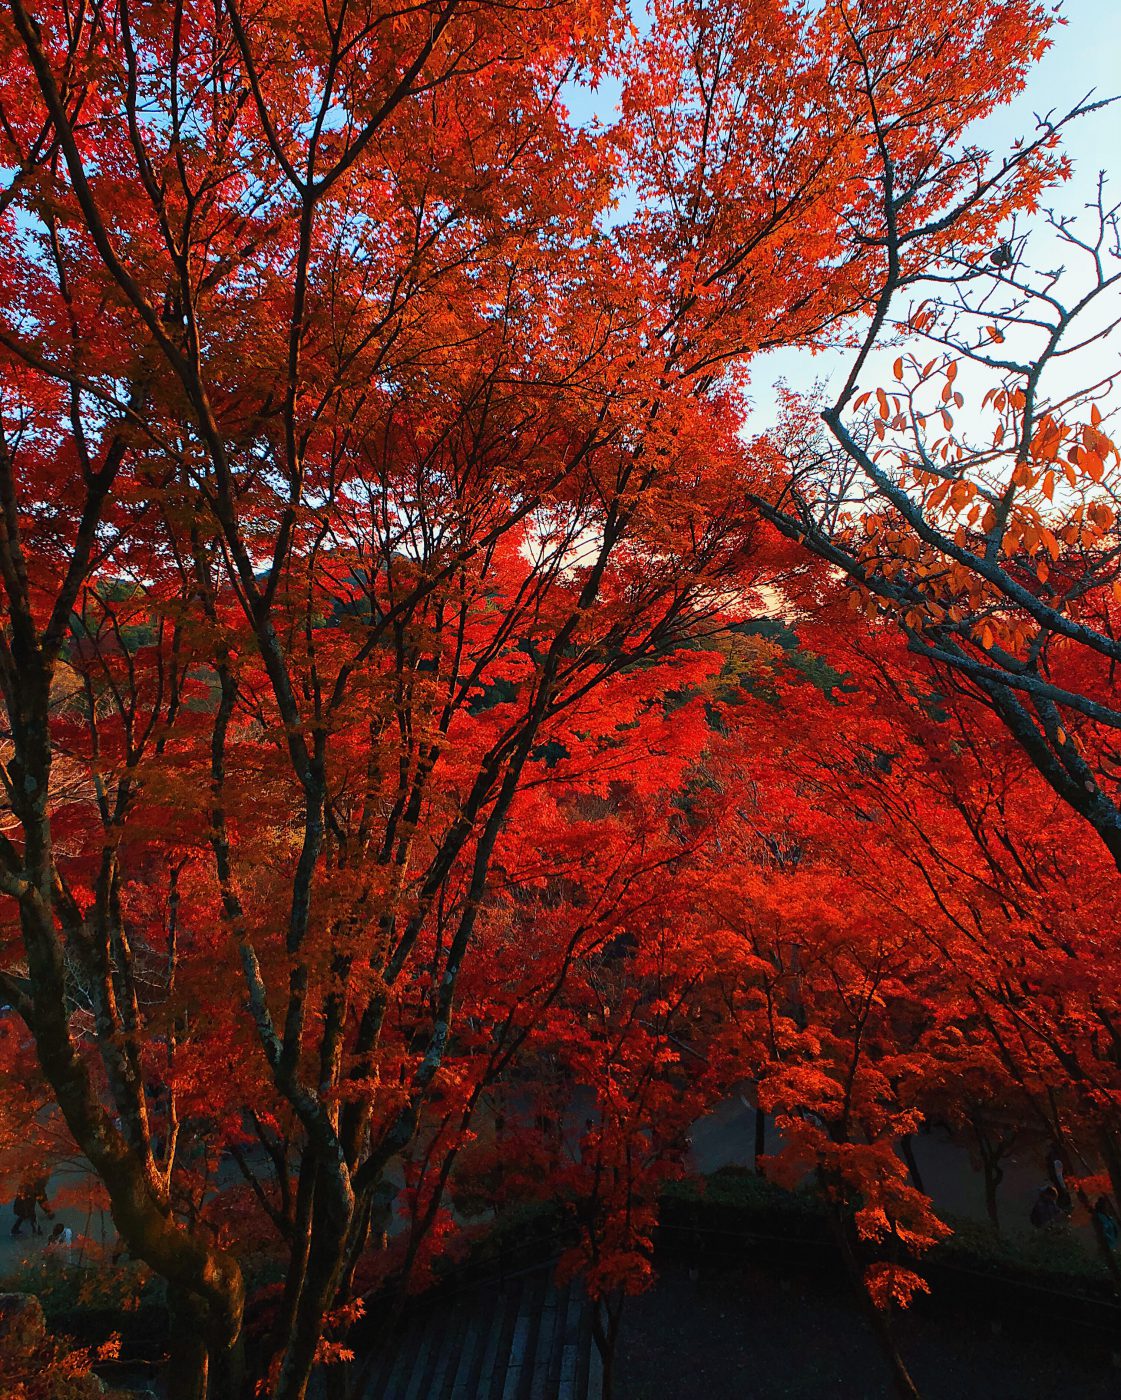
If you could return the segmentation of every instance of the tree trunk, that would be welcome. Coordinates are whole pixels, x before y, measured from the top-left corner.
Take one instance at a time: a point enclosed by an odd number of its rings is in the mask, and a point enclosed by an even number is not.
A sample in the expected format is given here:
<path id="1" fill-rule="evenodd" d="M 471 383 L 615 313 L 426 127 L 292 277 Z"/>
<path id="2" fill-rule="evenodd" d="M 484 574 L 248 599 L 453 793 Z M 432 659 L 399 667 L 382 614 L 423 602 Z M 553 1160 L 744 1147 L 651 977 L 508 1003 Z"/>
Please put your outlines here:
<path id="1" fill-rule="evenodd" d="M 355 1272 L 370 1240 L 373 1203 L 371 1191 L 365 1190 L 357 1200 L 349 1238 L 346 1248 L 346 1256 L 339 1282 L 337 1304 L 341 1304 L 348 1300 L 353 1286 Z"/>
<path id="2" fill-rule="evenodd" d="M 354 1207 L 354 1199 L 343 1163 L 326 1164 L 321 1161 L 317 1173 L 307 1263 L 291 1335 L 284 1354 L 276 1390 L 276 1400 L 305 1400 L 317 1348 L 322 1338 L 325 1319 L 334 1301 L 346 1256 L 346 1248 Z"/>
<path id="3" fill-rule="evenodd" d="M 208 1343 L 207 1354 L 209 1377 L 208 1400 L 243 1400 L 246 1382 L 244 1337 L 240 1331 L 233 1337 L 217 1336 Z"/>
<path id="4" fill-rule="evenodd" d="M 902 1135 L 900 1142 L 901 1151 L 909 1172 L 914 1188 L 926 1195 L 926 1191 L 914 1152 L 912 1135 L 907 1133 Z"/>
<path id="5" fill-rule="evenodd" d="M 921 1395 L 910 1376 L 896 1342 L 889 1315 L 875 1305 L 866 1289 L 861 1268 L 849 1231 L 849 1221 L 839 1207 L 831 1206 L 829 1213 L 832 1229 L 840 1250 L 848 1275 L 892 1373 L 896 1392 L 901 1400 L 922 1400 Z"/>
<path id="6" fill-rule="evenodd" d="M 297 1189 L 295 1214 L 282 1302 L 277 1318 L 275 1338 L 275 1353 L 282 1352 L 292 1332 L 307 1266 L 310 1245 L 316 1169 L 315 1158 L 309 1148 L 302 1153 Z"/>
<path id="7" fill-rule="evenodd" d="M 999 1233 L 1000 1227 L 997 1194 L 998 1187 L 1003 1177 L 1003 1170 L 985 1157 L 983 1161 L 986 1210 L 995 1230 Z"/>
<path id="8" fill-rule="evenodd" d="M 141 1156 L 125 1141 L 100 1103 L 88 1067 L 70 1037 L 61 970 L 49 966 L 59 951 L 45 938 L 37 937 L 36 921 L 25 914 L 24 922 L 33 926 L 25 941 L 39 982 L 32 1026 L 38 1057 L 70 1132 L 108 1191 L 112 1219 L 130 1255 L 144 1262 L 176 1292 L 179 1314 L 188 1302 L 196 1317 L 193 1329 L 211 1359 L 218 1361 L 218 1373 L 210 1383 L 211 1400 L 239 1400 L 241 1388 L 240 1365 L 244 1283 L 239 1263 L 232 1255 L 209 1245 L 173 1218 L 165 1203 L 154 1195 Z M 188 1372 L 199 1369 L 193 1361 L 185 1366 Z"/>
<path id="9" fill-rule="evenodd" d="M 1104 1163 L 1109 1174 L 1115 1203 L 1121 1206 L 1121 1148 L 1116 1134 L 1111 1125 L 1107 1124 L 1101 1128 L 1099 1137 Z"/>
<path id="10" fill-rule="evenodd" d="M 602 1367 L 602 1400 L 614 1400 L 615 1359 L 621 1324 L 625 1294 L 617 1293 L 613 1298 L 606 1295 L 601 1299 L 594 1302 L 592 1312 L 592 1330 Z"/>
<path id="11" fill-rule="evenodd" d="M 200 1310 L 190 1297 L 174 1287 L 168 1287 L 169 1355 L 167 1384 L 168 1400 L 207 1400 L 208 1360 Z"/>
<path id="12" fill-rule="evenodd" d="M 762 1175 L 761 1159 L 765 1155 L 766 1115 L 757 1103 L 754 1114 L 753 1166 L 756 1173 Z"/>

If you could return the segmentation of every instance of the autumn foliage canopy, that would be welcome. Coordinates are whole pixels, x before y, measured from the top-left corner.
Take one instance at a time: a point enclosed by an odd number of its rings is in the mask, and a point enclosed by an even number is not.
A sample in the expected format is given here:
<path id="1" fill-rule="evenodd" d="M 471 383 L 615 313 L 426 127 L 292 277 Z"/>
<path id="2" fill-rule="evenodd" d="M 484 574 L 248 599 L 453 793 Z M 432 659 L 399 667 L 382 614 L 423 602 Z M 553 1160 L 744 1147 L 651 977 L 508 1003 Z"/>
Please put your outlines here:
<path id="1" fill-rule="evenodd" d="M 530 1200 L 562 1204 L 570 1268 L 608 1303 L 648 1282 L 660 1191 L 683 1170 L 690 1125 L 745 1082 L 782 1131 L 771 1177 L 821 1192 L 875 1303 L 907 1302 L 923 1251 L 947 1233 L 896 1149 L 925 1120 L 1034 1123 L 1121 1187 L 1121 1036 L 1116 929 L 1117 466 L 1100 375 L 1048 399 L 1045 345 L 1004 360 L 1026 303 L 988 253 L 1066 172 L 1057 121 L 993 159 L 969 145 L 969 128 L 1017 91 L 1048 40 L 1051 7 L 1025 0 L 658 2 L 640 17 L 610 4 L 244 0 L 10 0 L 0 20 L 0 761 L 1 1167 L 13 1183 L 61 1132 L 91 1166 L 128 1252 L 166 1283 L 183 1395 L 303 1397 L 314 1364 L 340 1358 L 357 1299 L 428 1273 L 463 1247 L 467 1221 Z M 843 348 L 854 368 L 834 406 L 791 396 L 778 429 L 758 433 L 749 412 L 752 361 L 773 347 Z M 1009 295 L 966 334 L 945 307 L 989 278 Z M 1105 204 L 1089 237 L 1092 291 L 1109 291 L 1115 230 Z M 575 117 L 601 80 L 621 83 L 618 112 L 603 124 Z M 907 347 L 879 384 L 878 346 L 894 335 Z M 964 397 L 983 371 L 984 443 Z"/>

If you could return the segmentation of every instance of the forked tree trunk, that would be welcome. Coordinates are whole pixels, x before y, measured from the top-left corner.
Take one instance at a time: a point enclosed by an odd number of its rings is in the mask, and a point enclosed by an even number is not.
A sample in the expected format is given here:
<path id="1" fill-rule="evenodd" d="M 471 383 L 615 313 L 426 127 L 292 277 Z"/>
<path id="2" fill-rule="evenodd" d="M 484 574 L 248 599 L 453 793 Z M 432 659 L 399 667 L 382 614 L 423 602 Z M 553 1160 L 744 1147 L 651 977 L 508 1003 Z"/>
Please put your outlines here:
<path id="1" fill-rule="evenodd" d="M 278 1312 L 274 1337 L 274 1353 L 277 1357 L 282 1353 L 292 1333 L 307 1266 L 311 1237 L 313 1204 L 316 1175 L 315 1159 L 309 1148 L 304 1150 L 301 1160 L 297 1189 L 295 1216 L 290 1243 L 288 1263 L 281 1306 Z"/>
<path id="2" fill-rule="evenodd" d="M 291 1333 L 282 1361 L 275 1394 L 277 1400 L 304 1400 L 327 1315 L 334 1302 L 345 1263 L 354 1203 L 348 1180 L 343 1180 L 343 1165 L 320 1162 L 316 1180 L 307 1261 Z"/>

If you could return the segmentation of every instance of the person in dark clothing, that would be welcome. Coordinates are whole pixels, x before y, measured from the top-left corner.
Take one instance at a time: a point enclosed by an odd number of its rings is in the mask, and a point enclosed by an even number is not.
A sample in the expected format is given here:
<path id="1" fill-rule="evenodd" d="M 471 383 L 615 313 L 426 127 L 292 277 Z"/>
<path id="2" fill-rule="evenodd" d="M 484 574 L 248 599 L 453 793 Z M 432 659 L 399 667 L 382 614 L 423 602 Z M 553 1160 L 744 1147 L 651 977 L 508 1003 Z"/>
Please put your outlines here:
<path id="1" fill-rule="evenodd" d="M 38 1225 L 36 1214 L 36 1199 L 33 1190 L 27 1186 L 21 1186 L 17 1192 L 13 1202 L 14 1223 L 11 1229 L 11 1236 L 16 1237 L 20 1236 L 24 1223 L 30 1223 L 32 1234 L 41 1234 L 41 1229 Z"/>
<path id="2" fill-rule="evenodd" d="M 1062 1149 L 1057 1142 L 1052 1142 L 1047 1157 L 1047 1167 L 1048 1175 L 1055 1188 L 1060 1209 L 1069 1216 L 1073 1210 L 1073 1200 L 1066 1182 L 1067 1163 Z"/>
<path id="3" fill-rule="evenodd" d="M 45 1175 L 32 1179 L 27 1179 L 21 1184 L 13 1201 L 13 1211 L 15 1218 L 11 1232 L 12 1236 L 17 1237 L 21 1234 L 23 1223 L 30 1223 L 32 1235 L 42 1235 L 42 1229 L 38 1222 L 36 1210 L 37 1205 L 48 1218 L 53 1218 L 54 1213 L 49 1206 L 47 1196 L 48 1179 Z"/>
<path id="4" fill-rule="evenodd" d="M 1037 1228 L 1048 1228 L 1065 1217 L 1061 1208 L 1057 1189 L 1054 1185 L 1049 1184 L 1041 1189 L 1033 1206 L 1030 1215 L 1031 1224 Z"/>
<path id="5" fill-rule="evenodd" d="M 70 1255 L 73 1238 L 72 1229 L 60 1222 L 55 1225 L 47 1242 L 46 1248 L 68 1259 Z"/>
<path id="6" fill-rule="evenodd" d="M 1109 1250 L 1116 1250 L 1119 1238 L 1119 1226 L 1108 1198 L 1103 1195 L 1097 1198 L 1092 1211 L 1092 1222 L 1108 1246 Z"/>

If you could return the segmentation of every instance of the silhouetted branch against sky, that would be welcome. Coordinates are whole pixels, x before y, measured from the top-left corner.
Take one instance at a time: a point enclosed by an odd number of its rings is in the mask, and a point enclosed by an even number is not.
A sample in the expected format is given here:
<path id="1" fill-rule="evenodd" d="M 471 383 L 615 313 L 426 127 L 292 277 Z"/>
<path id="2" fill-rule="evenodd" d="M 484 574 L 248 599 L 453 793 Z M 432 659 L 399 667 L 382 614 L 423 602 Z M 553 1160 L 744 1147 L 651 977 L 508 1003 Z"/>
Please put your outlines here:
<path id="1" fill-rule="evenodd" d="M 972 139 L 977 146 L 998 153 L 1009 150 L 1018 139 L 1031 136 L 1039 116 L 1063 114 L 1088 96 L 1099 99 L 1121 94 L 1121 0 L 1066 0 L 1057 7 L 1066 23 L 1055 28 L 1052 47 L 1031 74 L 1024 93 L 972 130 Z M 1081 119 L 1066 130 L 1063 144 L 1073 163 L 1072 179 L 1055 191 L 1055 211 L 1079 216 L 1096 197 L 1099 173 L 1107 172 L 1107 204 L 1121 199 L 1121 164 L 1115 155 L 1121 148 L 1121 102 Z M 780 382 L 797 391 L 810 389 L 816 380 L 829 380 L 850 358 L 844 351 L 815 354 L 788 347 L 757 358 L 753 369 L 750 432 L 760 431 L 773 422 L 778 406 L 776 390 Z M 573 85 L 565 92 L 565 99 L 575 120 L 611 122 L 620 94 L 620 83 L 607 74 L 594 90 Z M 1033 252 L 1038 254 L 1049 236 L 1042 215 L 1033 231 Z M 879 357 L 868 366 L 870 384 L 879 365 Z M 635 16 L 640 29 L 643 17 Z"/>

